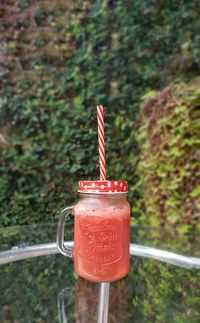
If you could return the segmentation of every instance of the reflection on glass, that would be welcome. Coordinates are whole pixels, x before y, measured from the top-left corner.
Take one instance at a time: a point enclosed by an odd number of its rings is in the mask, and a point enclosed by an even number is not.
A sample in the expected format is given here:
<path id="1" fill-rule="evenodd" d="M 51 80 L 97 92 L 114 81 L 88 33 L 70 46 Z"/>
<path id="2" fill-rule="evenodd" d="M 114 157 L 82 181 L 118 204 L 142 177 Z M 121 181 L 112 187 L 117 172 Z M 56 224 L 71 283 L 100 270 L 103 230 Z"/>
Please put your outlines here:
<path id="1" fill-rule="evenodd" d="M 74 290 L 67 288 L 61 291 L 58 296 L 58 311 L 59 323 L 67 323 L 71 322 L 82 323 L 92 323 L 97 322 L 98 305 L 99 297 L 99 284 L 89 282 L 81 278 L 78 278 Z M 128 288 L 127 279 L 123 279 L 110 285 L 109 312 L 109 323 L 126 322 L 127 318 L 128 306 Z"/>
<path id="2" fill-rule="evenodd" d="M 74 323 L 89 317 L 97 313 L 98 299 L 98 286 L 75 278 L 73 272 L 73 262 L 60 255 L 52 255 L 33 258 L 4 265 L 0 269 L 0 322 L 17 322 L 21 323 L 34 322 L 42 322 L 59 323 L 57 297 L 64 289 L 63 300 L 59 306 L 65 310 L 59 314 L 61 319 L 66 318 L 68 323 Z M 199 323 L 200 311 L 200 270 L 194 269 L 190 270 L 173 266 L 153 260 L 132 256 L 129 275 L 126 279 L 111 285 L 110 296 L 109 322 L 142 323 L 147 322 L 180 323 Z M 131 227 L 131 242 L 134 243 L 172 251 L 194 257 L 200 257 L 199 249 L 200 235 L 193 235 L 179 234 L 173 231 L 157 230 L 145 227 Z M 34 226 L 8 228 L 0 230 L 0 251 L 7 250 L 22 243 L 26 243 L 30 245 L 50 243 L 56 238 L 57 225 L 46 224 Z M 89 307 L 88 312 L 81 316 L 85 307 Z M 75 313 L 78 308 L 80 313 Z"/>
<path id="3" fill-rule="evenodd" d="M 69 321 L 67 317 L 67 313 L 66 312 L 67 308 L 69 311 L 69 306 L 70 308 L 73 302 L 73 293 L 71 289 L 70 288 L 66 288 L 59 293 L 58 298 L 58 317 L 59 323 L 68 323 Z"/>

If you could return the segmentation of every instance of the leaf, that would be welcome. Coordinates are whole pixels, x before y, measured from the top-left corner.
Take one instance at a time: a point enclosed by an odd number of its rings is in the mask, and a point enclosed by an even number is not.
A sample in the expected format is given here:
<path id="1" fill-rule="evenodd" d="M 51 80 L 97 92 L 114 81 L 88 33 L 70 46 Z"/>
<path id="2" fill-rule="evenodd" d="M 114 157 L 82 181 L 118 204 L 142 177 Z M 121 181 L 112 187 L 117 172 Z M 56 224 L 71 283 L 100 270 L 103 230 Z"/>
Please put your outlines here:
<path id="1" fill-rule="evenodd" d="M 190 191 L 190 196 L 193 197 L 199 197 L 200 199 L 200 185 L 196 187 L 195 188 L 191 193 Z"/>

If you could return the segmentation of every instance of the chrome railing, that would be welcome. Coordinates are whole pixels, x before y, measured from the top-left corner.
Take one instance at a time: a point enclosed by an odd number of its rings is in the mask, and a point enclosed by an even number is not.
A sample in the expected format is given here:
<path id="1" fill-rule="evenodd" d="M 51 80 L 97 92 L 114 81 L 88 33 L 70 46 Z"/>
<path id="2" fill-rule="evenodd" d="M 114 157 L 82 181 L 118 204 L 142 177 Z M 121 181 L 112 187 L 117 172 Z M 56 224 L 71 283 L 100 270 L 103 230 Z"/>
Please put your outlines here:
<path id="1" fill-rule="evenodd" d="M 172 264 L 179 267 L 190 269 L 197 268 L 195 269 L 200 269 L 200 258 L 186 256 L 167 251 L 155 248 L 134 244 L 130 244 L 130 252 L 131 256 L 137 256 L 145 258 L 149 258 L 166 263 Z M 16 261 L 30 258 L 40 256 L 55 254 L 59 253 L 56 243 L 50 243 L 46 244 L 43 244 L 30 246 L 26 245 L 19 246 L 15 246 L 10 249 L 6 251 L 0 252 L 0 265 Z M 65 247 L 73 249 L 73 241 L 65 242 Z"/>

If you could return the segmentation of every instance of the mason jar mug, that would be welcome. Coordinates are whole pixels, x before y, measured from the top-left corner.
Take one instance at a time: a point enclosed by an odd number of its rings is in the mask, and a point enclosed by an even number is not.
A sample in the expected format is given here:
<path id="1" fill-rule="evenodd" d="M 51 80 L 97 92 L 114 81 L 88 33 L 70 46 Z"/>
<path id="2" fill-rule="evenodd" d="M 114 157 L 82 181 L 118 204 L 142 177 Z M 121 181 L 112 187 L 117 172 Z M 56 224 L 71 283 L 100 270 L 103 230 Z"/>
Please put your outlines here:
<path id="1" fill-rule="evenodd" d="M 97 282 L 109 282 L 117 280 L 127 275 L 129 270 L 129 263 L 130 259 L 129 255 L 130 241 L 130 207 L 127 200 L 128 184 L 126 181 L 80 181 L 78 191 L 80 195 L 78 203 L 71 207 L 66 208 L 61 214 L 58 230 L 58 248 L 62 254 L 73 257 L 74 261 L 74 268 L 76 273 L 80 276 L 90 281 Z M 65 219 L 71 212 L 74 216 L 75 221 L 74 230 L 74 247 L 73 252 L 64 246 L 64 225 Z"/>

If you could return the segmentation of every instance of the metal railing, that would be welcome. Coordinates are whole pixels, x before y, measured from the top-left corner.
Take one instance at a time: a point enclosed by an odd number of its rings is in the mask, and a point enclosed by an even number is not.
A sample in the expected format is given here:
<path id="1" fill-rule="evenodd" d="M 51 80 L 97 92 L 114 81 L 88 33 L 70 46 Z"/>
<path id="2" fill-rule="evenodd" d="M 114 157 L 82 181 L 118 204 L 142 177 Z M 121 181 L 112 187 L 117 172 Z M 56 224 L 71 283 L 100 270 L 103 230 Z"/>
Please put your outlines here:
<path id="1" fill-rule="evenodd" d="M 191 269 L 195 268 L 200 269 L 200 258 L 190 257 L 159 249 L 149 247 L 135 244 L 130 244 L 130 252 L 131 256 L 136 256 L 153 259 L 166 263 L 172 264 L 176 266 L 184 268 Z M 6 251 L 0 252 L 0 265 L 12 262 L 30 258 L 39 256 L 50 255 L 59 253 L 56 243 L 50 243 L 46 244 L 43 244 L 30 246 L 26 245 L 20 246 L 15 246 L 10 249 Z M 68 241 L 70 242 L 65 242 L 66 247 L 73 249 L 73 241 Z"/>

